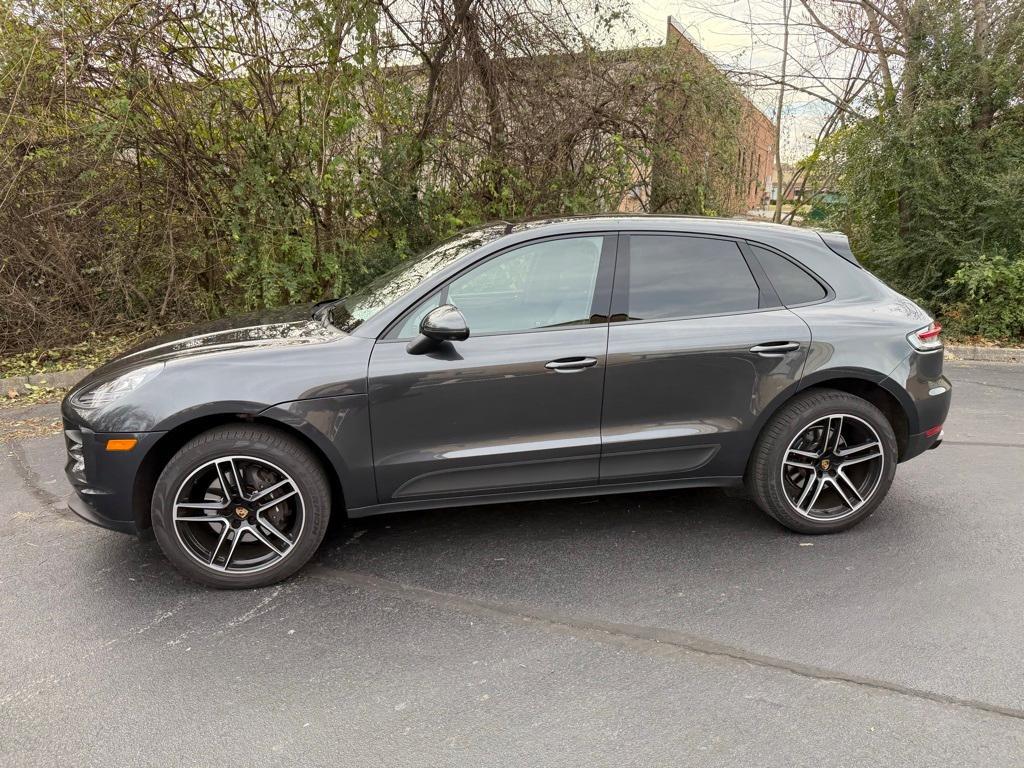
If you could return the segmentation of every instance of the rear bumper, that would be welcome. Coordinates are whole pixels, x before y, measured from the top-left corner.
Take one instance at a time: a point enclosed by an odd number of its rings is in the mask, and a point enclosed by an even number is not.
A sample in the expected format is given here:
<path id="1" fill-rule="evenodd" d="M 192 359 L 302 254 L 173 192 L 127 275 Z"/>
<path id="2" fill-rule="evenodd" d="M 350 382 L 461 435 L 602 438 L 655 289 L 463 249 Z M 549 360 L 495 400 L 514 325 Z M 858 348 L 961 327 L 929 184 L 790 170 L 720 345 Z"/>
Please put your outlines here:
<path id="1" fill-rule="evenodd" d="M 908 438 L 908 443 L 901 459 L 903 461 L 916 457 L 928 450 L 938 448 L 943 439 L 943 434 L 941 431 L 937 434 L 928 436 L 924 433 L 912 435 Z"/>
<path id="2" fill-rule="evenodd" d="M 911 364 L 904 375 L 902 386 L 910 401 L 910 407 L 907 412 L 909 433 L 906 445 L 901 453 L 901 461 L 907 461 L 942 443 L 942 427 L 948 415 L 952 397 L 951 382 L 941 373 L 942 353 L 912 355 L 910 359 Z"/>

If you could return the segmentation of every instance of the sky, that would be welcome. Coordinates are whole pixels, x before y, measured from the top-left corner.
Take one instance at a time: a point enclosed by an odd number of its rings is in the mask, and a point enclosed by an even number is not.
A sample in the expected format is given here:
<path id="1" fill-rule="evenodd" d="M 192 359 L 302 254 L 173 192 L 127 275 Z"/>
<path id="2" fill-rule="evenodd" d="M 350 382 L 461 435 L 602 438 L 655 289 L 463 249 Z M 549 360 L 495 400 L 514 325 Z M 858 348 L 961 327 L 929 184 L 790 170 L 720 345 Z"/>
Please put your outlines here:
<path id="1" fill-rule="evenodd" d="M 728 69 L 779 73 L 782 56 L 782 0 L 630 0 L 638 34 L 657 40 L 664 40 L 668 16 L 673 15 L 700 47 Z M 813 148 L 815 138 L 824 120 L 833 109 L 823 101 L 798 92 L 788 92 L 783 110 L 782 158 L 784 162 L 793 162 L 807 155 Z M 790 73 L 799 66 L 813 67 L 820 58 L 814 43 L 792 24 Z M 744 88 L 750 97 L 770 118 L 775 119 L 778 91 L 777 85 Z"/>

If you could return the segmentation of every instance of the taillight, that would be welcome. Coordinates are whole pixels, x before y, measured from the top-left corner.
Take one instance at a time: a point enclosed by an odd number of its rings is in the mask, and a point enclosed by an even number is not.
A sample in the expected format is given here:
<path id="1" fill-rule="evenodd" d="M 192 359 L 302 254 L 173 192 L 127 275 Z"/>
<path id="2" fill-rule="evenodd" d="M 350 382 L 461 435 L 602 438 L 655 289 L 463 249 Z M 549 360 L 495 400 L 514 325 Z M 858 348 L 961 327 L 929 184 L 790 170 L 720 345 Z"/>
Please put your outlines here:
<path id="1" fill-rule="evenodd" d="M 943 343 L 941 338 L 942 326 L 938 323 L 934 321 L 927 326 L 919 329 L 908 334 L 907 338 L 910 344 L 916 349 L 920 351 L 933 351 L 943 348 Z"/>

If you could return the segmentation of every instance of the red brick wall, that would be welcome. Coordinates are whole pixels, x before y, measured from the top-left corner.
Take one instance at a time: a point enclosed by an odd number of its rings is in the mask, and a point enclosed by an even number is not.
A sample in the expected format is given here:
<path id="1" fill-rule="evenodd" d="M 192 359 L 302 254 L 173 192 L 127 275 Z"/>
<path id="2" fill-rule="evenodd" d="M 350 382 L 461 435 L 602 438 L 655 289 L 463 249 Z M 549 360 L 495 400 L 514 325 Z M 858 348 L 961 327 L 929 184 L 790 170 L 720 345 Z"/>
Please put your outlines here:
<path id="1" fill-rule="evenodd" d="M 771 120 L 746 97 L 737 86 L 736 95 L 740 101 L 741 115 L 739 148 L 737 154 L 737 167 L 734 182 L 735 198 L 732 213 L 742 212 L 762 205 L 769 195 L 774 174 L 775 128 Z M 716 64 L 692 41 L 675 19 L 669 16 L 666 43 L 679 46 L 686 51 L 685 61 L 699 61 L 706 66 L 718 68 Z"/>

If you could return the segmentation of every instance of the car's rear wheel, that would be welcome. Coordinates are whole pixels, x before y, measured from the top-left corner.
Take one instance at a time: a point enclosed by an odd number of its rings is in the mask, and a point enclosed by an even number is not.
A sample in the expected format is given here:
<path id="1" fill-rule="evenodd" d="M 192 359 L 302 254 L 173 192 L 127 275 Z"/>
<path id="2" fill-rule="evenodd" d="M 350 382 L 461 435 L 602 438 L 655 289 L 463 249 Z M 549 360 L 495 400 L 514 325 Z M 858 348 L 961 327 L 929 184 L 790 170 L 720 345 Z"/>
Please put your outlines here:
<path id="1" fill-rule="evenodd" d="M 764 429 L 755 446 L 748 468 L 747 483 L 751 496 L 760 507 L 787 528 L 805 534 L 831 533 L 847 529 L 869 516 L 883 500 L 893 480 L 897 461 L 897 444 L 891 424 L 877 407 L 863 399 L 842 391 L 815 388 L 800 395 L 782 409 Z"/>
<path id="2" fill-rule="evenodd" d="M 174 565 L 193 579 L 218 588 L 249 588 L 267 585 L 288 577 L 309 561 L 325 534 L 330 513 L 330 488 L 321 465 L 304 445 L 287 434 L 263 426 L 221 426 L 193 438 L 174 455 L 162 472 L 154 490 L 152 516 L 154 532 L 161 549 Z"/>

